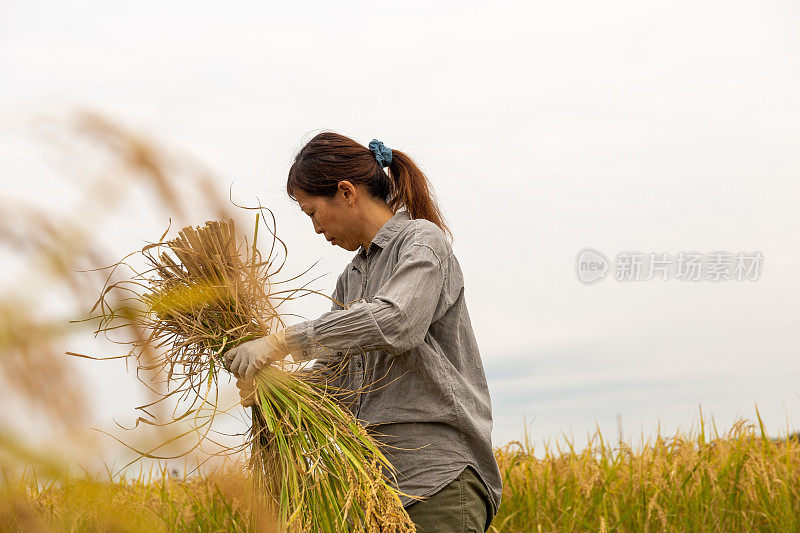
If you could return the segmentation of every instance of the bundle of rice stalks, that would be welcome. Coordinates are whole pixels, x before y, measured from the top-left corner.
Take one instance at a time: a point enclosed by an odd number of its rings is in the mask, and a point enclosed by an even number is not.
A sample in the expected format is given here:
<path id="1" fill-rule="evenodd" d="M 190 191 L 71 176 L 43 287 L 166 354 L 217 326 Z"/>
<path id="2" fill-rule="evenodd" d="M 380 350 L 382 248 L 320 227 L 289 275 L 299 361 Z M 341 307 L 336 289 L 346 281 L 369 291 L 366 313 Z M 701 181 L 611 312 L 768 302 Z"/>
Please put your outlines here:
<path id="1" fill-rule="evenodd" d="M 93 311 L 99 307 L 100 333 L 128 325 L 141 334 L 131 343 L 140 367 L 164 378 L 168 392 L 160 401 L 173 397 L 191 402 L 182 414 L 173 415 L 175 422 L 195 416 L 204 405 L 216 410 L 218 381 L 225 352 L 243 342 L 269 334 L 284 326 L 277 307 L 309 288 L 280 290 L 274 276 L 283 268 L 271 257 L 277 243 L 283 244 L 267 224 L 273 238 L 270 253 L 264 260 L 257 246 L 259 219 L 257 214 L 252 246 L 237 244 L 234 220 L 207 222 L 204 227 L 184 227 L 176 239 L 147 245 L 141 252 L 151 268 L 129 280 L 107 284 Z M 385 477 L 395 472 L 373 438 L 348 410 L 339 405 L 326 381 L 309 369 L 278 362 L 256 374 L 257 403 L 252 409 L 252 423 L 246 445 L 250 447 L 249 465 L 256 486 L 268 493 L 275 513 L 284 529 L 307 531 L 414 531 L 414 527 L 402 506 L 398 492 Z M 113 291 L 126 291 L 133 304 L 112 309 L 106 304 L 106 295 Z M 140 452 L 142 456 L 157 457 L 150 452 Z"/>

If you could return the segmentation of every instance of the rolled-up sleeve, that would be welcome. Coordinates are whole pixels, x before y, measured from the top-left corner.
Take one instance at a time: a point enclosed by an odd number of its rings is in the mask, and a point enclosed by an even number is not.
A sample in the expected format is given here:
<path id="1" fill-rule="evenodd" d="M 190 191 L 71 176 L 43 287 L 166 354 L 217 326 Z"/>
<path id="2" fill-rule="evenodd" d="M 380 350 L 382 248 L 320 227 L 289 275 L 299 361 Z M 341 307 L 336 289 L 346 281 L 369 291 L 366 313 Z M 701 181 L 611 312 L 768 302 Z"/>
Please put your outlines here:
<path id="1" fill-rule="evenodd" d="M 347 309 L 333 310 L 312 321 L 307 321 L 287 328 L 286 338 L 295 360 L 304 360 L 345 354 L 354 350 L 365 351 L 382 350 L 391 355 L 399 355 L 419 346 L 424 340 L 440 299 L 445 278 L 445 270 L 440 257 L 429 244 L 415 242 L 408 245 L 399 258 L 394 272 L 378 291 L 371 302 L 356 301 Z"/>

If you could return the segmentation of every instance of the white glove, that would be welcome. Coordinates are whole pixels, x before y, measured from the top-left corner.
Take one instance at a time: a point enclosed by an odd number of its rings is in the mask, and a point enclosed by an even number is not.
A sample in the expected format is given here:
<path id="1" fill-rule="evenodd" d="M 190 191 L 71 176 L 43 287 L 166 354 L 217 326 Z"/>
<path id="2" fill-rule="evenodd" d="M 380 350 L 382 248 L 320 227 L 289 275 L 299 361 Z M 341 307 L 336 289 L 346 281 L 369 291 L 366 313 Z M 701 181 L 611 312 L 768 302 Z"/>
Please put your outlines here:
<path id="1" fill-rule="evenodd" d="M 250 381 L 237 380 L 236 386 L 238 387 L 242 406 L 247 407 L 252 407 L 256 402 L 256 395 L 254 381 L 250 380 Z"/>
<path id="2" fill-rule="evenodd" d="M 274 334 L 247 341 L 227 351 L 224 355 L 225 367 L 241 380 L 252 381 L 257 371 L 275 361 L 281 360 L 290 353 L 285 338 L 285 330 L 280 330 Z"/>

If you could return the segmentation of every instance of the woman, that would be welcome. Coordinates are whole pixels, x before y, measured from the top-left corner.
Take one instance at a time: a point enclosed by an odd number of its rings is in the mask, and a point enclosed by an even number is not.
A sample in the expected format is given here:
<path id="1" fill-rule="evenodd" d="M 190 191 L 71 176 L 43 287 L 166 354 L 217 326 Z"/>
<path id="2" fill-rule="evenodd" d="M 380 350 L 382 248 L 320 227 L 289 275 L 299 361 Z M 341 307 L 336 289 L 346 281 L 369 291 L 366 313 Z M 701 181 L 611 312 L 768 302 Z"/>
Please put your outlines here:
<path id="1" fill-rule="evenodd" d="M 327 374 L 343 391 L 353 391 L 340 399 L 375 435 L 398 473 L 396 485 L 404 493 L 426 498 L 421 501 L 401 498 L 418 531 L 486 531 L 499 506 L 502 482 L 491 444 L 491 405 L 482 363 L 465 302 L 462 272 L 444 232 L 449 234 L 425 176 L 409 156 L 374 139 L 367 148 L 345 136 L 326 131 L 315 136 L 299 151 L 289 172 L 286 191 L 310 218 L 316 232 L 335 245 L 357 253 L 338 278 L 331 310 L 317 319 L 290 326 L 274 334 L 242 344 L 225 355 L 230 369 L 238 376 L 243 405 L 252 405 L 252 378 L 258 369 L 291 353 L 295 360 L 316 359 L 315 369 L 342 369 Z"/>

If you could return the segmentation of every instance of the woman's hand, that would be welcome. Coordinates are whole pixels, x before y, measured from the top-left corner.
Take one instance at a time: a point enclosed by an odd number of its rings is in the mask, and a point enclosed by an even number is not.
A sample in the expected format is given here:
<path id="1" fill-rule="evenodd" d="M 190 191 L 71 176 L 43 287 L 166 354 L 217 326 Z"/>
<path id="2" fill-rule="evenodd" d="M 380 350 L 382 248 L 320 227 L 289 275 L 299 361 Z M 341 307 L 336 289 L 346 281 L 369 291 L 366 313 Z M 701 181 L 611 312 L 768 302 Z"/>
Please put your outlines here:
<path id="1" fill-rule="evenodd" d="M 247 341 L 227 351 L 224 355 L 225 368 L 232 372 L 237 378 L 247 381 L 252 381 L 257 371 L 275 361 L 281 360 L 290 352 L 285 339 L 285 330 L 280 330 L 274 334 Z"/>
<path id="2" fill-rule="evenodd" d="M 241 403 L 243 407 L 252 407 L 256 402 L 256 394 L 254 380 L 247 381 L 238 379 L 236 385 L 239 390 L 239 394 L 241 399 Z"/>

